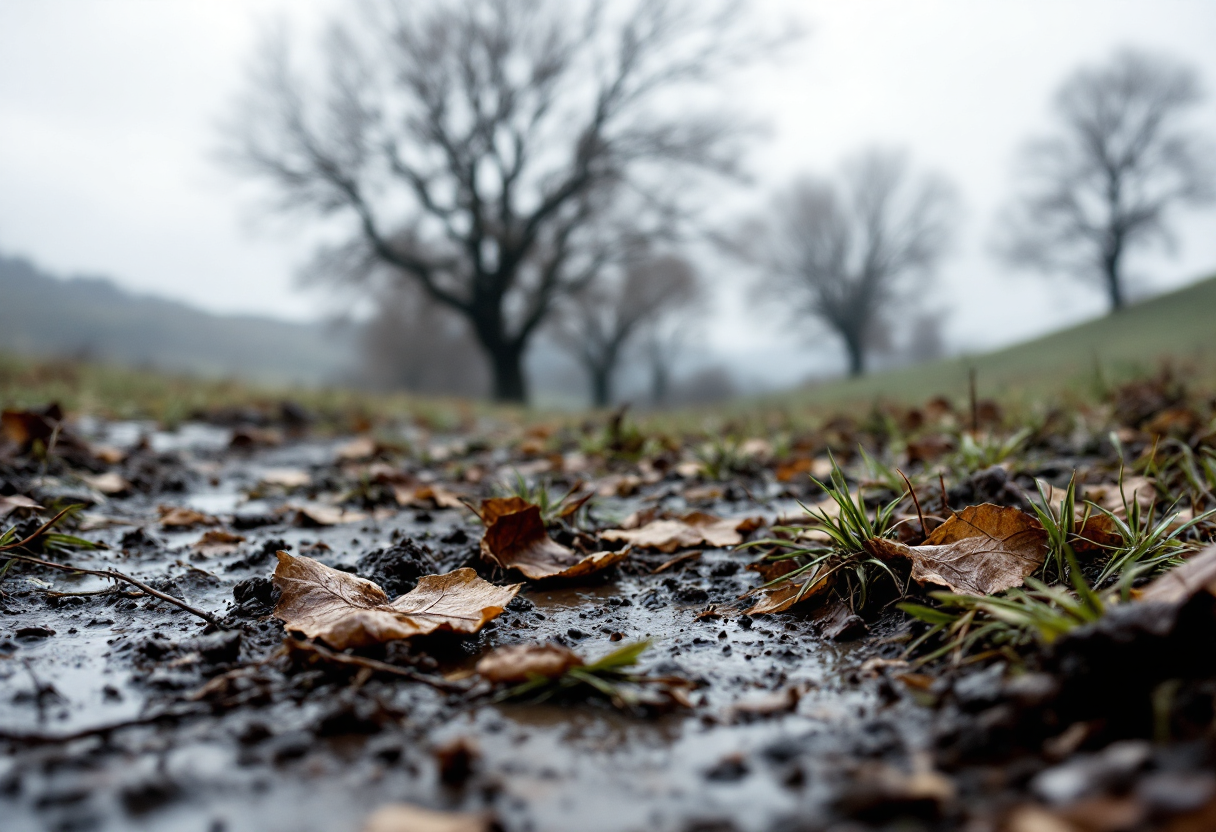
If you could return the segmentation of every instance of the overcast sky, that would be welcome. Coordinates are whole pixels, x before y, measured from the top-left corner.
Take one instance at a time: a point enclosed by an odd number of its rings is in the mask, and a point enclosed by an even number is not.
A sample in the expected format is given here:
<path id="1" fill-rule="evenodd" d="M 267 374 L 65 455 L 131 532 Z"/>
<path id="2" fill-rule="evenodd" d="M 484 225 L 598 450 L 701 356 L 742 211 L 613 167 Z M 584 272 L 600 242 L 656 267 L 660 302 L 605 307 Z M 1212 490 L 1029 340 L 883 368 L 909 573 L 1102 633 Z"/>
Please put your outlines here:
<path id="1" fill-rule="evenodd" d="M 324 298 L 295 289 L 294 274 L 310 253 L 310 233 L 298 224 L 258 221 L 251 195 L 214 161 L 215 128 L 241 83 L 244 67 L 261 31 L 280 16 L 305 31 L 349 3 L 316 0 L 0 0 L 0 252 L 25 255 L 55 272 L 104 274 L 129 287 L 186 300 L 217 311 L 251 311 L 298 319 L 324 313 Z M 1010 190 L 1016 147 L 1049 125 L 1049 99 L 1063 77 L 1081 63 L 1099 61 L 1123 44 L 1157 50 L 1194 64 L 1209 91 L 1216 91 L 1216 3 L 1211 0 L 767 0 L 764 13 L 797 16 L 812 33 L 779 68 L 751 74 L 749 88 L 723 91 L 770 125 L 770 137 L 756 144 L 750 163 L 757 182 L 738 202 L 755 201 L 799 172 L 830 171 L 843 155 L 869 144 L 908 148 L 915 162 L 933 167 L 955 180 L 966 211 L 954 255 L 945 263 L 925 305 L 949 313 L 947 335 L 953 345 L 974 350 L 1026 337 L 1101 312 L 1101 297 L 1077 286 L 1009 273 L 987 253 L 994 215 Z M 809 327 L 777 327 L 735 302 L 749 291 L 736 266 L 708 261 L 701 268 L 728 287 L 708 339 L 712 351 L 732 354 L 739 369 L 772 382 L 791 381 L 838 357 L 833 341 L 807 349 Z M 1134 263 L 1145 291 L 1169 288 L 1216 270 L 1216 216 L 1209 211 L 1182 223 L 1177 257 L 1150 256 Z M 1202 118 L 1216 137 L 1216 98 L 1210 98 Z"/>

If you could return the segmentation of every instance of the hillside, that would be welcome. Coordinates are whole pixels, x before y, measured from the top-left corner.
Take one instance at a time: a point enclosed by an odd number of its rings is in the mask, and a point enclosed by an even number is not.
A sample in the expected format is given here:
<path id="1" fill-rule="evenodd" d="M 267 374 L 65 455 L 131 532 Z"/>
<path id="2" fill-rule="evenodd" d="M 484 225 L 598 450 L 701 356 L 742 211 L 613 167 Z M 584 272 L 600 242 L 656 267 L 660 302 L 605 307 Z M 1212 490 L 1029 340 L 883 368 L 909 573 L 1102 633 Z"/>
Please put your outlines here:
<path id="1" fill-rule="evenodd" d="M 29 356 L 85 358 L 94 361 L 210 377 L 236 376 L 256 382 L 315 384 L 336 381 L 354 364 L 353 340 L 318 324 L 300 324 L 254 316 L 220 316 L 169 300 L 127 292 L 105 278 L 77 277 L 62 279 L 47 274 L 26 260 L 0 256 L 0 352 Z"/>
<path id="2" fill-rule="evenodd" d="M 957 357 L 879 373 L 855 380 L 840 380 L 813 385 L 794 395 L 799 400 L 826 404 L 879 397 L 915 401 L 939 394 L 956 396 L 966 393 L 969 368 L 975 367 L 981 396 L 1015 397 L 1068 389 L 1089 392 L 1099 383 L 1107 383 L 1154 369 L 1164 359 L 1201 364 L 1201 372 L 1209 382 L 1216 373 L 1216 276 L 1142 302 L 1114 315 L 1110 315 L 991 353 Z"/>

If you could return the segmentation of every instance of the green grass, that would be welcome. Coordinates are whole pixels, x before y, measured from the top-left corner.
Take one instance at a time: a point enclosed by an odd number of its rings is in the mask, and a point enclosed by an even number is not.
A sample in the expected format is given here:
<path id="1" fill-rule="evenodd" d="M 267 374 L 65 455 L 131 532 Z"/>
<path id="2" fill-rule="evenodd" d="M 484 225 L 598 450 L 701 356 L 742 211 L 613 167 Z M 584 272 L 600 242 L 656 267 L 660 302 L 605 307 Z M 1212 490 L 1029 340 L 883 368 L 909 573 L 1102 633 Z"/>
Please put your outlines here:
<path id="1" fill-rule="evenodd" d="M 967 395 L 969 369 L 975 367 L 981 397 L 1032 398 L 1069 389 L 1082 393 L 1097 393 L 1107 385 L 1154 371 L 1165 358 L 1203 368 L 1208 382 L 1216 372 L 1216 276 L 1178 290 L 1141 302 L 1122 311 L 992 353 L 946 359 L 877 373 L 862 378 L 819 383 L 793 395 L 800 403 L 835 404 L 878 398 L 920 402 L 939 394 L 956 398 Z M 1000 326 L 1000 310 L 993 310 L 993 326 Z"/>

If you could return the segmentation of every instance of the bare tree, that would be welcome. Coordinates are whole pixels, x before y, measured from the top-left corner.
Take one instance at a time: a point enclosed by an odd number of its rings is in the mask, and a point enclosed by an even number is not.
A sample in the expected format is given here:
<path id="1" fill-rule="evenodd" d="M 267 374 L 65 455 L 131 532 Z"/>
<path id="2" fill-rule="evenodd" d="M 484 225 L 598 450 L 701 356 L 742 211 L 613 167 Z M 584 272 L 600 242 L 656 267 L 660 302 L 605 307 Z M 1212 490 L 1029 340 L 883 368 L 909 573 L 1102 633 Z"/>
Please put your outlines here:
<path id="1" fill-rule="evenodd" d="M 297 70 L 285 38 L 269 42 L 240 109 L 226 130 L 229 158 L 240 170 L 274 186 L 283 209 L 350 218 L 353 232 L 374 256 L 467 320 L 492 369 L 494 396 L 500 400 L 527 400 L 522 360 L 529 341 L 561 297 L 586 288 L 602 267 L 602 250 L 588 242 L 587 228 L 610 207 L 632 199 L 635 219 L 649 215 L 656 230 L 686 217 L 689 175 L 732 172 L 741 130 L 719 107 L 700 115 L 686 94 L 691 86 L 711 87 L 725 70 L 755 58 L 757 43 L 744 23 L 741 3 L 691 0 L 644 0 L 607 6 L 594 0 L 387 0 L 367 4 L 364 18 L 335 21 L 322 47 L 319 78 Z"/>
<path id="2" fill-rule="evenodd" d="M 774 296 L 800 320 L 808 314 L 821 320 L 841 338 L 847 352 L 850 376 L 863 374 L 869 347 L 884 334 L 875 330 L 906 279 L 931 271 L 947 247 L 956 204 L 947 181 L 933 174 L 913 175 L 903 154 L 872 150 L 844 163 L 837 181 L 809 178 L 799 181 L 777 199 L 765 232 L 748 244 L 764 269 L 769 298 Z"/>
<path id="3" fill-rule="evenodd" d="M 1103 287 L 1113 312 L 1126 304 L 1124 261 L 1129 250 L 1158 240 L 1170 244 L 1168 229 L 1170 214 L 1179 205 L 1204 201 L 1212 196 L 1212 176 L 1204 161 L 1207 151 L 1186 124 L 1186 116 L 1202 99 L 1194 71 L 1166 57 L 1122 50 L 1103 66 L 1080 69 L 1067 79 L 1055 97 L 1055 112 L 1061 127 L 1055 136 L 1030 143 L 1024 150 L 1019 178 L 1026 186 L 1004 216 L 998 248 L 1011 263 L 1048 272 L 1065 272 Z"/>
<path id="4" fill-rule="evenodd" d="M 554 336 L 579 362 L 587 373 L 593 405 L 603 407 L 612 403 L 614 378 L 623 355 L 636 337 L 657 326 L 674 313 L 690 310 L 699 299 L 700 289 L 695 272 L 686 260 L 672 255 L 637 257 L 611 281 L 602 281 L 569 299 L 563 314 L 555 319 Z"/>

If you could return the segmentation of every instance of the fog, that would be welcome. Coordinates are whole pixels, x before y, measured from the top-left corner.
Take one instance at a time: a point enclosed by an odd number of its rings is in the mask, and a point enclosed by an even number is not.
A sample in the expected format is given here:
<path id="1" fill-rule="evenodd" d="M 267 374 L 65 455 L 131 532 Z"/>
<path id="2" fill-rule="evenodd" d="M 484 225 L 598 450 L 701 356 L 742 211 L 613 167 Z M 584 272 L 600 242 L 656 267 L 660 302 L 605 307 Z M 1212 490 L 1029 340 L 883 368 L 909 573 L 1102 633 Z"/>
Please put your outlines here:
<path id="1" fill-rule="evenodd" d="M 331 14 L 347 12 L 348 2 L 136 0 L 44 0 L 0 4 L 0 253 L 19 254 L 59 273 L 103 273 L 125 286 L 224 312 L 258 313 L 302 321 L 331 313 L 335 299 L 321 290 L 301 291 L 296 277 L 325 231 L 314 223 L 265 214 L 262 190 L 237 178 L 216 161 L 218 121 L 228 113 L 260 35 L 277 24 L 308 36 Z M 751 176 L 747 185 L 717 189 L 707 214 L 724 222 L 762 208 L 775 190 L 804 172 L 827 173 L 856 148 L 872 145 L 905 149 L 918 165 L 943 173 L 955 183 L 962 208 L 953 246 L 921 300 L 922 310 L 945 315 L 944 340 L 951 351 L 977 351 L 1022 339 L 1103 312 L 1101 294 L 1069 281 L 1012 272 L 989 251 L 996 213 L 1013 191 L 1015 152 L 1027 139 L 1048 129 L 1050 99 L 1063 78 L 1080 64 L 1102 60 L 1120 45 L 1159 51 L 1194 65 L 1210 92 L 1216 91 L 1216 10 L 1206 0 L 1044 0 L 1016 3 L 769 0 L 757 8 L 774 26 L 795 19 L 808 33 L 777 62 L 749 69 L 721 91 L 727 100 L 766 126 L 742 163 Z M 706 246 L 689 253 L 716 293 L 698 339 L 697 353 L 705 363 L 726 363 L 744 390 L 778 386 L 840 371 L 845 364 L 839 344 L 817 324 L 793 325 L 748 302 L 755 287 L 746 267 Z M 1216 239 L 1211 211 L 1189 214 L 1176 227 L 1177 252 L 1138 255 L 1130 262 L 1134 292 L 1143 297 L 1216 271 Z M 1208 98 L 1202 118 L 1209 135 L 1216 136 L 1216 98 Z"/>

